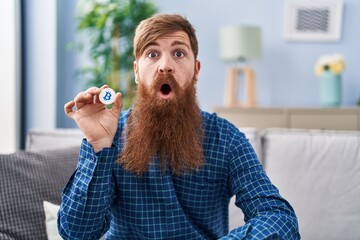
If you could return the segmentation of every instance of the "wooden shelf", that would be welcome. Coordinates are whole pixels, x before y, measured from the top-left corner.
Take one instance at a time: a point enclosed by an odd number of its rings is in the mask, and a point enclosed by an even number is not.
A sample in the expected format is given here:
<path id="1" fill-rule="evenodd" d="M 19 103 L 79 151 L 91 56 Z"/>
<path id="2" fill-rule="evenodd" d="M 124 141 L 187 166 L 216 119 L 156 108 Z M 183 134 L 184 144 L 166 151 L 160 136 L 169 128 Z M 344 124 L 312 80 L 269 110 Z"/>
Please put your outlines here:
<path id="1" fill-rule="evenodd" d="M 232 107 L 216 107 L 214 110 L 219 116 L 227 119 L 238 127 L 270 128 L 292 128 L 315 129 L 340 130 L 360 130 L 360 108 L 254 108 Z"/>

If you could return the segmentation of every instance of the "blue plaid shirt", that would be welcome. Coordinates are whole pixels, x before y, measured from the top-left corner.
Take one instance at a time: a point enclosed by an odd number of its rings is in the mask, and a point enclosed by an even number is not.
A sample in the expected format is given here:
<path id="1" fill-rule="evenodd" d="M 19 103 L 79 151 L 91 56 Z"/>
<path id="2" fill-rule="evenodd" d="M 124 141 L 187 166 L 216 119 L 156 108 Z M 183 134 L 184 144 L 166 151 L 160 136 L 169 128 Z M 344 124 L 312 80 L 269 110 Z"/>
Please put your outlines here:
<path id="1" fill-rule="evenodd" d="M 244 135 L 233 125 L 214 114 L 202 113 L 205 129 L 205 137 L 203 145 L 205 160 L 204 166 L 198 171 L 180 176 L 161 171 L 158 162 L 154 161 L 150 166 L 148 172 L 142 176 L 138 177 L 129 172 L 123 170 L 121 166 L 116 163 L 117 158 L 122 145 L 120 136 L 128 116 L 128 110 L 120 114 L 119 127 L 114 139 L 113 146 L 95 153 L 89 143 L 84 139 L 81 148 L 77 168 L 64 189 L 58 220 L 59 232 L 64 239 L 98 239 L 106 233 L 106 239 L 257 239 L 299 239 L 297 218 L 291 206 L 279 194 L 278 190 L 271 183 L 263 169 L 252 147 Z M 229 199 L 236 194 L 236 205 L 242 209 L 245 215 L 246 224 L 229 232 L 228 225 L 228 209 Z"/>

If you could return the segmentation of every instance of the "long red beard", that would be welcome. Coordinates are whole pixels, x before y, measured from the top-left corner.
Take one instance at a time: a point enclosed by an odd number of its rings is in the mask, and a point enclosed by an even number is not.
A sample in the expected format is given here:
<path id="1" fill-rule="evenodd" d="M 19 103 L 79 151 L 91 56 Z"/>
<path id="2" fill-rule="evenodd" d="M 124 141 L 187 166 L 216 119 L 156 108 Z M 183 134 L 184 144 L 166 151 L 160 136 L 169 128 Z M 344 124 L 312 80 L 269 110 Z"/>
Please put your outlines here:
<path id="1" fill-rule="evenodd" d="M 158 157 L 160 161 L 160 166 L 162 171 L 169 170 L 176 174 L 182 174 L 200 168 L 203 164 L 204 159 L 202 147 L 203 133 L 204 133 L 201 113 L 196 98 L 195 79 L 183 89 L 180 87 L 172 75 L 159 74 L 154 83 L 151 87 L 147 88 L 140 83 L 138 87 L 138 93 L 132 110 L 130 113 L 126 127 L 123 136 L 124 145 L 118 160 L 125 170 L 131 171 L 138 175 L 144 174 L 148 169 L 150 162 Z M 159 90 L 164 83 L 169 84 L 175 96 L 171 99 L 163 99 L 158 96 Z"/>

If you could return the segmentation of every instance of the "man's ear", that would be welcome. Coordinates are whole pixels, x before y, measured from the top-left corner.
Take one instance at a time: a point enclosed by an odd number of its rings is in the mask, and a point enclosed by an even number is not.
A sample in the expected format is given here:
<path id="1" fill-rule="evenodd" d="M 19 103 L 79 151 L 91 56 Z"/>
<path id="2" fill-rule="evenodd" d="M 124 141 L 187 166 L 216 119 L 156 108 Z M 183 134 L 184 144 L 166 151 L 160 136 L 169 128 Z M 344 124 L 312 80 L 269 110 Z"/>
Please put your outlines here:
<path id="1" fill-rule="evenodd" d="M 201 66 L 201 64 L 199 60 L 195 60 L 195 70 L 194 68 L 195 77 L 196 81 L 197 81 Z"/>
<path id="2" fill-rule="evenodd" d="M 138 84 L 138 67 L 136 59 L 133 64 L 135 79 L 135 83 Z"/>

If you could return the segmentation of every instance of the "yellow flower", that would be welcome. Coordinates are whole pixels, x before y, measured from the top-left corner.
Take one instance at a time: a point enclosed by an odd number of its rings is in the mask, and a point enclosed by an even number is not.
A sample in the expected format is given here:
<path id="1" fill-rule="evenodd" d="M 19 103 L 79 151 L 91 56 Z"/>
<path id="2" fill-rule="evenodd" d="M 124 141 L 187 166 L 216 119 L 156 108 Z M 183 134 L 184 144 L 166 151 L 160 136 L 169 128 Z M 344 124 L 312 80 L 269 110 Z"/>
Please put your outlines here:
<path id="1" fill-rule="evenodd" d="M 330 69 L 333 73 L 338 74 L 342 73 L 345 67 L 345 65 L 343 61 L 336 61 L 338 62 L 334 62 L 333 64 L 330 64 Z"/>
<path id="2" fill-rule="evenodd" d="M 335 54 L 331 55 L 325 55 L 320 57 L 317 61 L 315 65 L 315 69 L 314 70 L 316 75 L 320 77 L 323 73 L 325 71 L 330 71 L 335 74 L 338 75 L 342 73 L 344 71 L 345 67 L 345 61 L 343 56 L 339 54 Z"/>

